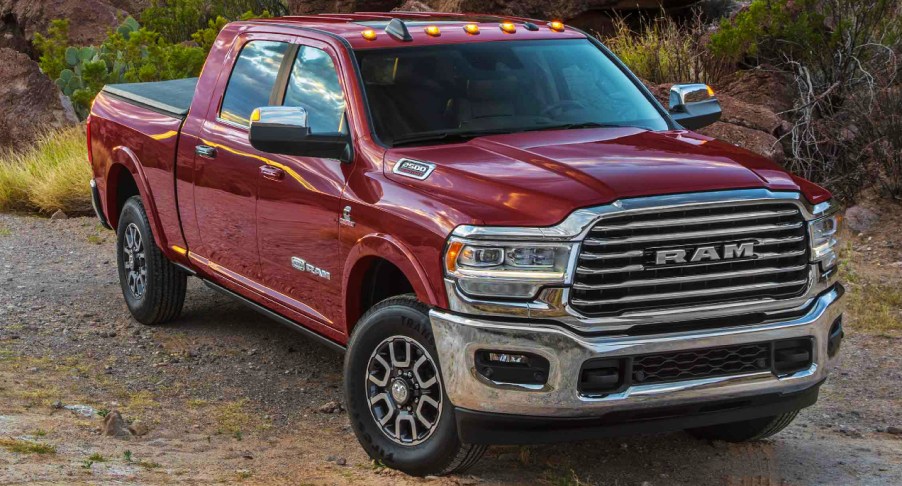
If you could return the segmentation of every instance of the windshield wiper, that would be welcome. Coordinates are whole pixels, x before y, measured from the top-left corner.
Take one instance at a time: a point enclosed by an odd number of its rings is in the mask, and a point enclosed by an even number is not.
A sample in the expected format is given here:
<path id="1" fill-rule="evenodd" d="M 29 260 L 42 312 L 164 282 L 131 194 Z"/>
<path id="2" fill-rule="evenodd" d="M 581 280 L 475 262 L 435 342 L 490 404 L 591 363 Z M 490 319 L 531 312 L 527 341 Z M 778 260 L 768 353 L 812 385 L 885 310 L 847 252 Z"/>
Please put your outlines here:
<path id="1" fill-rule="evenodd" d="M 437 141 L 444 141 L 467 140 L 483 136 L 512 133 L 520 130 L 504 129 L 498 129 L 494 130 L 478 130 L 480 131 L 471 130 L 467 131 L 455 130 L 432 132 L 422 132 L 396 138 L 392 141 L 392 145 L 396 146 L 414 143 Z"/>
<path id="2" fill-rule="evenodd" d="M 525 129 L 522 131 L 533 131 L 556 130 L 576 129 L 587 128 L 611 128 L 618 127 L 616 128 L 624 127 L 624 125 L 600 123 L 596 122 L 580 122 L 578 123 L 573 123 L 554 125 L 546 125 Z"/>

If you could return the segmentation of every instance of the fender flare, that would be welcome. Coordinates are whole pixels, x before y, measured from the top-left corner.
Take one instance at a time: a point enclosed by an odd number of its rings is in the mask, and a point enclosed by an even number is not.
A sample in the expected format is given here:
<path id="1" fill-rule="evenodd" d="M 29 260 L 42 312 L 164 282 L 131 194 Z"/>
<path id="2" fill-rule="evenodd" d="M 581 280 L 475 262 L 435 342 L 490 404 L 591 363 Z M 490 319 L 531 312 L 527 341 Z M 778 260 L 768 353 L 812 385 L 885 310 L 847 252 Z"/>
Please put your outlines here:
<path id="1" fill-rule="evenodd" d="M 346 316 L 353 316 L 359 313 L 357 304 L 360 291 L 359 283 L 363 278 L 367 265 L 360 265 L 363 261 L 376 258 L 388 261 L 399 268 L 413 288 L 418 300 L 430 306 L 440 305 L 434 290 L 430 285 L 427 273 L 410 250 L 402 242 L 391 236 L 383 233 L 378 233 L 365 236 L 356 241 L 346 257 L 342 276 L 343 298 Z M 346 322 L 349 331 L 357 322 Z"/>
<path id="2" fill-rule="evenodd" d="M 153 235 L 155 242 L 159 248 L 168 248 L 163 240 L 163 231 L 160 225 L 152 192 L 148 183 L 141 164 L 137 156 L 130 148 L 123 146 L 116 146 L 113 150 L 110 165 L 107 171 L 106 178 L 107 183 L 105 192 L 104 203 L 107 217 L 113 227 L 117 229 L 121 208 L 116 208 L 115 212 L 110 209 L 115 207 L 118 188 L 116 182 L 119 170 L 127 170 L 135 181 L 150 224 L 153 229 Z"/>

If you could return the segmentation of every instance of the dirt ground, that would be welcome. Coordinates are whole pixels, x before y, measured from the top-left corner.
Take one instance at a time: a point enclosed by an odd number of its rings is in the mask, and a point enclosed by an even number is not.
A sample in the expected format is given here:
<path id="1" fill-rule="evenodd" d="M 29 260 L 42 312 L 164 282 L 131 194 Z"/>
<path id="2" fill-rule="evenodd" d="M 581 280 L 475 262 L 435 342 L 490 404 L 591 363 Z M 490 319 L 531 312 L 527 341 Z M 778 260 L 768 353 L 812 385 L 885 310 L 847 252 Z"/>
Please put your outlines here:
<path id="1" fill-rule="evenodd" d="M 849 317 L 842 362 L 823 388 L 820 403 L 804 411 L 793 425 L 770 441 L 743 445 L 698 441 L 682 433 L 621 438 L 552 446 L 491 448 L 484 459 L 466 475 L 444 478 L 412 478 L 372 463 L 357 444 L 345 413 L 328 402 L 341 401 L 341 356 L 219 295 L 192 279 L 184 314 L 177 324 L 151 328 L 134 323 L 126 310 L 116 277 L 113 233 L 101 229 L 92 217 L 53 221 L 32 216 L 0 215 L 0 484 L 157 483 L 338 484 L 591 484 L 636 485 L 698 484 L 758 486 L 817 484 L 902 484 L 902 262 L 902 212 L 897 205 L 879 210 L 881 219 L 872 233 L 851 238 L 843 259 L 856 314 Z M 117 409 L 139 434 L 126 440 L 100 435 L 103 414 Z"/>

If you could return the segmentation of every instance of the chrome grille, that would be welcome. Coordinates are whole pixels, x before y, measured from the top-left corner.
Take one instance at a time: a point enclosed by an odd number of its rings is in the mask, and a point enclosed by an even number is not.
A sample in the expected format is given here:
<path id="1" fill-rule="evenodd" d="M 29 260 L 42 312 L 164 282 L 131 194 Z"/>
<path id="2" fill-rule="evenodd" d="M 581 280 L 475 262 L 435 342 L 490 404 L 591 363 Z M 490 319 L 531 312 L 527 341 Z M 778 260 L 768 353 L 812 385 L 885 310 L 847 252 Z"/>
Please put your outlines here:
<path id="1" fill-rule="evenodd" d="M 577 266 L 570 303 L 575 310 L 587 316 L 616 316 L 624 313 L 751 300 L 792 298 L 803 294 L 808 285 L 808 248 L 806 223 L 796 204 L 775 201 L 712 206 L 696 206 L 647 212 L 614 214 L 603 218 L 592 228 L 583 243 Z M 653 257 L 658 250 L 733 245 L 754 242 L 755 257 L 680 263 L 657 264 Z"/>

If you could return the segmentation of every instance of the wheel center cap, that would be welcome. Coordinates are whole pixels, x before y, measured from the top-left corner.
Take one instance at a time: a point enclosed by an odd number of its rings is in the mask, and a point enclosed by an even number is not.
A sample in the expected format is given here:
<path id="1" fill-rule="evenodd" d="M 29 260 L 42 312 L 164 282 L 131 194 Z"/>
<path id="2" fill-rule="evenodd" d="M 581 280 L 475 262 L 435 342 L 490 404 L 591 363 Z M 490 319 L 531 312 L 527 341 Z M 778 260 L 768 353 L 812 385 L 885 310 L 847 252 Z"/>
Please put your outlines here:
<path id="1" fill-rule="evenodd" d="M 400 405 L 404 405 L 408 400 L 410 396 L 410 389 L 407 383 L 402 379 L 396 379 L 391 383 L 390 391 L 392 398 L 396 403 Z"/>

